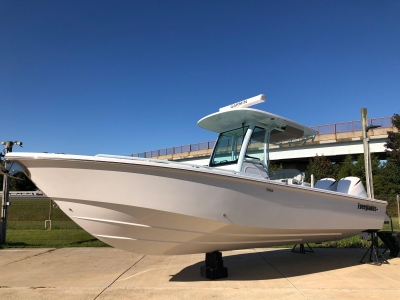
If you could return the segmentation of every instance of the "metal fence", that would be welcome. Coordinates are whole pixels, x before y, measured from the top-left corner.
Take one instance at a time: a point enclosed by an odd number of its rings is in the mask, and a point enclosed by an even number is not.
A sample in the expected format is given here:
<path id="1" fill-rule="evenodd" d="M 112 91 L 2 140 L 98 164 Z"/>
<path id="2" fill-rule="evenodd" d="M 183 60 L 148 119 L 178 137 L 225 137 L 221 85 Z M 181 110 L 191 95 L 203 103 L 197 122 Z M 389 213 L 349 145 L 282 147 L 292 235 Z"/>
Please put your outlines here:
<path id="1" fill-rule="evenodd" d="M 170 155 L 194 151 L 198 151 L 202 150 L 213 149 L 215 145 L 216 141 L 210 141 L 206 142 L 202 142 L 198 143 L 179 146 L 144 152 L 134 154 L 130 155 L 134 157 L 147 158 Z M 354 121 L 344 122 L 314 126 L 309 127 L 318 132 L 318 135 L 341 133 L 347 132 L 360 131 L 362 127 L 360 119 Z M 379 125 L 384 128 L 389 128 L 393 127 L 392 120 L 392 116 L 387 117 L 373 118 L 369 119 L 369 125 Z"/>
<path id="2" fill-rule="evenodd" d="M 145 152 L 130 155 L 134 157 L 146 158 L 162 156 L 182 153 L 194 151 L 213 149 L 216 141 L 209 141 L 207 142 L 203 142 L 192 144 L 179 146 L 168 148 L 164 148 L 162 149 Z"/>
<path id="3" fill-rule="evenodd" d="M 356 131 L 361 131 L 362 125 L 360 119 L 355 121 L 344 122 L 338 123 L 330 124 L 314 126 L 309 127 L 317 131 L 319 135 L 328 134 L 340 133 Z M 392 122 L 392 117 L 388 117 L 374 118 L 369 119 L 369 125 L 379 125 L 382 127 L 393 127 Z"/>

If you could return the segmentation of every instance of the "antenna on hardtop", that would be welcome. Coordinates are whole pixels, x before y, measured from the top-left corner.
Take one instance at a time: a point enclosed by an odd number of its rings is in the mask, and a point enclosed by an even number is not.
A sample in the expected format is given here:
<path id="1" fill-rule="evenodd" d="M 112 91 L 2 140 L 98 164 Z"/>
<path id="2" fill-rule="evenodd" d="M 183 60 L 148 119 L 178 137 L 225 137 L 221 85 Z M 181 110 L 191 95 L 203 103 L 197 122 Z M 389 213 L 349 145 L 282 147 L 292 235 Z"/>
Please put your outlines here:
<path id="1" fill-rule="evenodd" d="M 260 95 L 247 99 L 240 101 L 224 107 L 220 108 L 219 111 L 220 112 L 226 111 L 234 109 L 245 108 L 261 103 L 266 101 L 266 97 L 264 94 L 260 94 Z"/>

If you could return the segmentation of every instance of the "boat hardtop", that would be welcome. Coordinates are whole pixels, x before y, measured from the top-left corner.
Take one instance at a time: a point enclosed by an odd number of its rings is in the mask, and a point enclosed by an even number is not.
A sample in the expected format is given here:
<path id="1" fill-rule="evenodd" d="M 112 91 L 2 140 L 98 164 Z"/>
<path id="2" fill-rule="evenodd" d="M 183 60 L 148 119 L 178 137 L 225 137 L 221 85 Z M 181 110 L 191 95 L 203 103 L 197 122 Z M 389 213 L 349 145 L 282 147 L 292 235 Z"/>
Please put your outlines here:
<path id="1" fill-rule="evenodd" d="M 318 132 L 304 125 L 272 113 L 250 108 L 235 108 L 228 111 L 221 111 L 207 116 L 198 121 L 198 126 L 205 129 L 219 133 L 225 132 L 240 127 L 245 124 L 250 124 L 268 129 L 268 131 L 271 131 L 270 138 L 270 142 L 277 142 L 305 137 L 317 136 Z"/>
<path id="2" fill-rule="evenodd" d="M 198 121 L 198 125 L 203 128 L 220 134 L 219 135 L 209 162 L 209 167 L 218 167 L 227 168 L 246 173 L 253 173 L 268 179 L 268 166 L 270 162 L 269 155 L 269 145 L 272 143 L 281 143 L 288 140 L 291 142 L 296 139 L 303 142 L 314 138 L 318 132 L 306 126 L 280 116 L 267 112 L 248 107 L 266 101 L 266 96 L 262 94 L 221 108 L 218 112 L 207 116 Z M 256 166 L 253 164 L 261 164 L 262 166 Z"/>

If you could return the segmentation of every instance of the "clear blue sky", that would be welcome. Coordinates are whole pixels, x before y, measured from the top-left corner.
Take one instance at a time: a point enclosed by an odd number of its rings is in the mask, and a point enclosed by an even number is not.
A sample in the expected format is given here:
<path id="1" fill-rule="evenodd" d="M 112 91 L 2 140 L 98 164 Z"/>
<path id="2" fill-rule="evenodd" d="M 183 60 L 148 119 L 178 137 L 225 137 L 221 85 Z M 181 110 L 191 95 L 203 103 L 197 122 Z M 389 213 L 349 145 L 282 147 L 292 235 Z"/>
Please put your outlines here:
<path id="1" fill-rule="evenodd" d="M 225 1 L 151 0 L 135 1 L 43 0 L 37 1 L 1 0 L 0 5 L 0 81 L 1 127 L 0 140 L 18 140 L 24 142 L 24 150 L 16 147 L 14 151 L 57 152 L 94 155 L 98 153 L 127 154 L 216 139 L 216 135 L 197 127 L 197 121 L 204 116 L 217 111 L 221 107 L 263 93 L 268 101 L 255 107 L 289 118 L 309 126 L 360 119 L 360 108 L 367 107 L 369 117 L 389 116 L 400 112 L 400 1 L 319 1 Z"/>

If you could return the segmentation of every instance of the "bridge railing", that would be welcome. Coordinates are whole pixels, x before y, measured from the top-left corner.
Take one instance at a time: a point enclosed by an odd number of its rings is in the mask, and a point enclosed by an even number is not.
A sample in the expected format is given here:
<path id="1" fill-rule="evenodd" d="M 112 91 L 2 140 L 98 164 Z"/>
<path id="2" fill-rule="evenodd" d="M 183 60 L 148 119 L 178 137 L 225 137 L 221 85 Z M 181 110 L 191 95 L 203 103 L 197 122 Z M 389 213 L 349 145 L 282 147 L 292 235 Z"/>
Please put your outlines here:
<path id="1" fill-rule="evenodd" d="M 148 158 L 162 156 L 170 155 L 188 152 L 204 150 L 213 149 L 216 142 L 217 141 L 209 141 L 207 142 L 203 142 L 192 144 L 191 144 L 160 149 L 151 151 L 139 153 L 135 154 L 130 155 L 134 157 Z"/>
<path id="2" fill-rule="evenodd" d="M 356 131 L 361 131 L 362 127 L 362 124 L 360 120 L 354 120 L 356 121 L 343 122 L 314 126 L 309 127 L 319 132 L 319 135 L 340 133 Z M 379 125 L 382 127 L 393 127 L 392 122 L 392 117 L 383 117 L 379 118 L 373 118 L 369 119 L 369 124 L 374 125 Z"/>
<path id="3" fill-rule="evenodd" d="M 216 141 L 210 141 L 204 142 L 166 148 L 133 154 L 130 156 L 136 157 L 147 158 L 170 155 L 189 152 L 194 151 L 213 149 Z M 341 133 L 348 132 L 359 131 L 363 128 L 360 120 L 354 120 L 356 121 L 343 122 L 314 126 L 309 127 L 317 131 L 319 135 Z M 387 116 L 389 117 L 371 118 L 369 120 L 369 124 L 374 125 L 379 125 L 384 128 L 388 128 L 393 127 L 392 120 L 392 116 Z"/>

